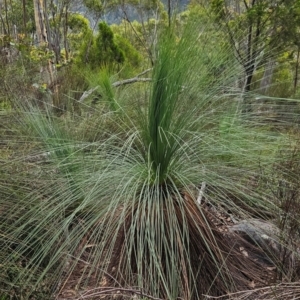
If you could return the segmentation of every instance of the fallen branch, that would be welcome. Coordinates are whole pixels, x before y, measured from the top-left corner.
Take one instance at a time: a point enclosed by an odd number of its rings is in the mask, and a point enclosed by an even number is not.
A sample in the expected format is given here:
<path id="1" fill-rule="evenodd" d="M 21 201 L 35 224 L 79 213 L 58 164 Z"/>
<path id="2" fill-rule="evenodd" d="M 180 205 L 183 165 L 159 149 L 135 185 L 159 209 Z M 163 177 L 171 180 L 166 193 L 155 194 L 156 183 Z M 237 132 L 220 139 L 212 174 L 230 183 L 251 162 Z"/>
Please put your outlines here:
<path id="1" fill-rule="evenodd" d="M 128 84 L 138 82 L 147 82 L 151 81 L 151 78 L 142 78 L 137 77 L 133 78 L 120 81 L 118 81 L 112 84 L 114 87 L 118 87 L 119 86 Z"/>
<path id="2" fill-rule="evenodd" d="M 150 69 L 147 69 L 144 71 L 135 76 L 135 77 L 139 77 L 153 70 L 153 68 L 148 68 Z"/>
<path id="3" fill-rule="evenodd" d="M 84 92 L 81 97 L 80 96 L 79 102 L 81 102 L 87 98 L 95 91 L 100 87 L 98 86 L 95 87 L 87 91 L 84 91 Z"/>
<path id="4" fill-rule="evenodd" d="M 151 81 L 151 78 L 141 78 L 139 77 L 151 71 L 153 69 L 151 68 L 150 68 L 144 71 L 132 78 L 119 81 L 112 83 L 113 88 L 114 87 L 117 87 L 137 82 L 147 82 Z M 100 87 L 99 85 L 87 91 L 84 91 L 82 95 L 79 100 L 79 102 L 81 102 L 83 101 L 99 88 Z"/>

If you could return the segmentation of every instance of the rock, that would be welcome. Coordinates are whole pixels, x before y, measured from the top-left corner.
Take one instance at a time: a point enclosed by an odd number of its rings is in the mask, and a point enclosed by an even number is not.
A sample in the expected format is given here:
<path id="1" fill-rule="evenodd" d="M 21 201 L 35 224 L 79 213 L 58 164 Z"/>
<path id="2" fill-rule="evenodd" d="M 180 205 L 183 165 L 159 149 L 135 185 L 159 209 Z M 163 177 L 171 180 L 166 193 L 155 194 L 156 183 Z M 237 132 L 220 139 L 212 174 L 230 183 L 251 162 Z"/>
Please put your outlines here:
<path id="1" fill-rule="evenodd" d="M 286 236 L 284 234 L 273 222 L 256 219 L 246 219 L 228 227 L 228 233 L 237 236 L 237 241 L 240 245 L 240 251 L 243 255 L 246 250 L 247 256 L 248 256 L 266 267 L 266 272 L 274 270 L 276 274 L 283 274 L 287 278 L 299 278 L 300 274 L 300 240 Z"/>
<path id="2" fill-rule="evenodd" d="M 250 243 L 258 247 L 263 250 L 266 255 L 263 259 L 270 262 L 274 259 L 279 260 L 281 255 L 283 242 L 280 233 L 280 229 L 270 222 L 262 220 L 256 219 L 247 219 L 249 220 L 244 220 L 238 223 L 228 227 L 229 232 L 237 234 L 241 236 Z"/>

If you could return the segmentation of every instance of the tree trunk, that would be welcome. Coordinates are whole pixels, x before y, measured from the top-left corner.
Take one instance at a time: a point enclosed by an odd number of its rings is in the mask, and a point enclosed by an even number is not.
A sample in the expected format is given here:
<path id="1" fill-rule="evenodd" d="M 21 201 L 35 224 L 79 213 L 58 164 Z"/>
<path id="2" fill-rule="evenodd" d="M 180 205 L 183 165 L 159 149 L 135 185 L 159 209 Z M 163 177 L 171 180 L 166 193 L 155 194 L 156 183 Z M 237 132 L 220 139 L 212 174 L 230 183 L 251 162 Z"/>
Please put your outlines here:
<path id="1" fill-rule="evenodd" d="M 6 26 L 4 20 L 1 15 L 0 13 L 0 15 L 1 21 L 3 30 L 4 31 L 0 33 L 4 33 L 2 34 L 7 35 L 7 31 Z"/>
<path id="2" fill-rule="evenodd" d="M 26 36 L 26 25 L 27 21 L 26 10 L 26 0 L 22 0 L 23 10 L 23 32 Z"/>
<path id="3" fill-rule="evenodd" d="M 33 0 L 34 6 L 34 12 L 36 28 L 36 32 L 38 44 L 38 46 L 47 46 L 52 51 L 52 45 L 51 40 L 50 29 L 47 12 L 46 0 Z M 55 70 L 53 67 L 53 63 L 49 58 L 47 64 L 41 65 L 40 74 L 42 82 L 48 85 L 52 85 L 56 78 Z M 55 100 L 52 101 L 55 102 Z"/>
<path id="4" fill-rule="evenodd" d="M 65 12 L 64 28 L 63 33 L 64 31 L 64 40 L 65 56 L 65 60 L 67 61 L 69 60 L 68 43 L 67 37 L 68 27 L 68 8 L 69 10 L 68 4 L 70 3 L 66 3 Z"/>
<path id="5" fill-rule="evenodd" d="M 47 10 L 47 4 L 45 0 L 44 6 L 45 4 L 44 9 L 44 13 L 45 27 L 47 34 L 47 36 L 48 46 L 50 50 L 53 50 L 53 43 L 51 35 L 51 30 L 50 26 L 48 13 Z"/>
<path id="6" fill-rule="evenodd" d="M 270 85 L 272 81 L 272 78 L 275 64 L 274 59 L 269 59 L 268 63 L 266 65 L 263 76 L 260 82 L 260 93 L 266 95 L 267 95 Z"/>
<path id="7" fill-rule="evenodd" d="M 10 36 L 10 29 L 8 19 L 8 13 L 7 0 L 4 0 L 5 10 L 5 17 L 6 21 L 7 31 L 8 36 Z"/>
<path id="8" fill-rule="evenodd" d="M 241 12 L 240 5 L 240 1 L 239 0 L 235 0 L 235 11 L 239 16 Z"/>
<path id="9" fill-rule="evenodd" d="M 170 28 L 171 25 L 171 0 L 168 0 L 168 24 Z"/>
<path id="10" fill-rule="evenodd" d="M 300 55 L 300 48 L 298 45 L 297 53 L 297 57 L 295 69 L 294 85 L 294 95 L 295 95 L 297 90 L 298 76 L 299 63 Z"/>
<path id="11" fill-rule="evenodd" d="M 44 44 L 44 43 L 48 43 L 47 36 L 44 19 L 44 10 L 43 12 L 44 5 L 43 0 L 33 0 L 34 6 L 34 14 L 35 18 L 36 32 L 38 44 L 40 46 Z"/>
<path id="12" fill-rule="evenodd" d="M 250 92 L 251 88 L 251 84 L 253 76 L 253 74 L 250 70 L 250 73 L 247 73 L 246 78 L 246 82 L 244 92 Z"/>

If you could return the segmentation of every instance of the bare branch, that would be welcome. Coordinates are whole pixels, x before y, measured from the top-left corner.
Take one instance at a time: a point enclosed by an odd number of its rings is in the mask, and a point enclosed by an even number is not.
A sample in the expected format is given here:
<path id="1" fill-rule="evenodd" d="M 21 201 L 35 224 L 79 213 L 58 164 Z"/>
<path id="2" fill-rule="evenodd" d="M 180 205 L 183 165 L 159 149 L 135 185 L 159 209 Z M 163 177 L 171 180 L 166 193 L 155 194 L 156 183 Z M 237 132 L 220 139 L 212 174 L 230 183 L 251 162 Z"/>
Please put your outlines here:
<path id="1" fill-rule="evenodd" d="M 153 70 L 153 68 L 150 68 L 142 72 L 135 76 L 138 77 L 139 77 Z"/>
<path id="2" fill-rule="evenodd" d="M 120 85 L 125 85 L 137 82 L 148 82 L 152 80 L 151 78 L 144 78 L 134 77 L 136 78 L 126 79 L 127 80 L 118 81 L 112 84 L 115 87 L 122 86 Z"/>
<path id="3" fill-rule="evenodd" d="M 139 77 L 151 71 L 153 69 L 151 68 L 148 69 L 140 73 L 134 77 L 132 78 L 114 82 L 111 86 L 116 87 L 133 83 L 138 82 L 148 82 L 152 80 L 151 78 L 141 78 Z M 99 88 L 100 87 L 99 85 L 87 91 L 84 91 L 84 92 L 81 97 L 80 96 L 79 102 L 82 102 L 83 101 Z"/>
<path id="4" fill-rule="evenodd" d="M 139 35 L 134 27 L 130 21 L 130 20 L 124 7 L 125 6 L 122 6 L 122 10 L 125 18 L 124 18 L 129 24 L 134 33 L 139 40 L 142 45 L 147 53 L 148 53 L 149 58 L 151 62 L 152 67 L 154 64 L 153 56 L 151 51 L 147 46 L 146 44 Z"/>
<path id="5" fill-rule="evenodd" d="M 87 91 L 84 91 L 84 92 L 78 101 L 81 102 L 82 102 L 87 98 L 95 91 L 100 87 L 98 86 L 95 87 Z"/>

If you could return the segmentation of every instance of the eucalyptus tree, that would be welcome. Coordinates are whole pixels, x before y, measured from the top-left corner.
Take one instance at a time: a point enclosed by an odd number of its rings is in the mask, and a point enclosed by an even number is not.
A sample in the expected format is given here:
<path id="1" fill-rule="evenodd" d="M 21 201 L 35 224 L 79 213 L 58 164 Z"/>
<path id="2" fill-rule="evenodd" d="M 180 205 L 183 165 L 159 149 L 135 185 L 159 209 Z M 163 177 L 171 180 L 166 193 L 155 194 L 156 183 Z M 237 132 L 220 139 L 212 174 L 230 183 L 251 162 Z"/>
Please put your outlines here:
<path id="1" fill-rule="evenodd" d="M 61 56 L 62 48 L 64 51 L 65 59 L 68 60 L 69 59 L 70 45 L 68 40 L 69 34 L 71 30 L 70 26 L 74 28 L 74 19 L 71 15 L 75 13 L 72 9 L 76 7 L 74 1 L 68 0 L 33 0 L 34 4 L 35 12 L 35 19 L 37 36 L 38 40 L 44 43 L 48 49 L 54 53 L 54 63 L 61 63 L 62 58 Z M 79 5 L 85 7 L 85 3 L 89 9 L 92 4 L 88 1 L 80 1 Z M 94 5 L 92 6 L 93 10 L 100 10 L 100 14 L 102 14 L 102 6 L 99 7 Z"/>
<path id="2" fill-rule="evenodd" d="M 9 1 L 0 1 L 0 30 L 1 34 L 6 36 L 17 42 L 21 39 L 21 35 L 27 35 L 33 33 L 34 29 L 34 16 L 33 3 L 31 0 L 26 2 L 26 0 L 22 0 L 22 2 L 15 0 Z"/>
<path id="3" fill-rule="evenodd" d="M 300 51 L 300 5 L 299 1 L 287 0 L 283 4 L 279 6 L 277 16 L 278 28 L 278 32 L 280 41 L 284 46 L 285 52 L 289 52 L 290 54 L 291 61 L 294 66 L 294 76 L 293 89 L 295 94 L 297 90 L 298 81 L 299 77 Z"/>
<path id="4" fill-rule="evenodd" d="M 0 3 L 1 7 L 1 12 L 4 11 L 4 12 L 3 16 L 1 13 L 0 17 L 1 16 L 2 29 L 4 33 L 10 35 L 10 25 L 8 19 L 8 9 L 9 11 L 7 0 L 4 0 L 6 1 Z"/>
<path id="5" fill-rule="evenodd" d="M 36 32 L 38 44 L 40 46 L 44 44 L 48 44 L 48 40 L 49 41 L 51 44 L 51 39 L 50 41 L 49 40 L 49 36 L 50 32 L 47 33 L 45 21 L 45 14 L 46 12 L 44 11 L 45 7 L 44 0 L 33 0 L 34 8 L 35 22 Z"/>
<path id="6" fill-rule="evenodd" d="M 218 22 L 222 27 L 226 33 L 231 44 L 236 54 L 238 60 L 244 69 L 245 75 L 244 90 L 248 93 L 251 89 L 251 85 L 254 73 L 258 64 L 262 63 L 268 57 L 272 56 L 272 54 L 277 53 L 280 48 L 279 46 L 277 33 L 279 28 L 278 19 L 278 13 L 281 6 L 284 2 L 280 0 L 255 0 L 239 1 L 213 0 L 211 3 L 211 9 L 215 14 Z"/>
<path id="7" fill-rule="evenodd" d="M 115 3 L 115 7 L 121 10 L 123 18 L 123 22 L 122 22 L 125 27 L 125 32 L 130 32 L 134 35 L 135 39 L 139 45 L 143 49 L 149 60 L 152 65 L 154 64 L 155 56 L 155 52 L 154 50 L 158 35 L 159 29 L 165 26 L 165 22 L 167 18 L 167 13 L 163 4 L 161 0 L 144 0 L 140 1 L 132 0 L 126 1 L 116 0 L 112 3 Z"/>

